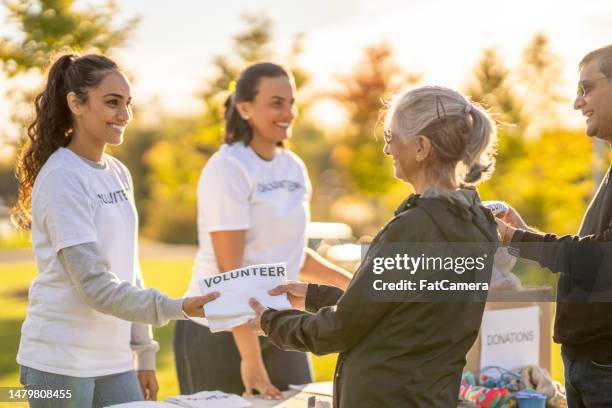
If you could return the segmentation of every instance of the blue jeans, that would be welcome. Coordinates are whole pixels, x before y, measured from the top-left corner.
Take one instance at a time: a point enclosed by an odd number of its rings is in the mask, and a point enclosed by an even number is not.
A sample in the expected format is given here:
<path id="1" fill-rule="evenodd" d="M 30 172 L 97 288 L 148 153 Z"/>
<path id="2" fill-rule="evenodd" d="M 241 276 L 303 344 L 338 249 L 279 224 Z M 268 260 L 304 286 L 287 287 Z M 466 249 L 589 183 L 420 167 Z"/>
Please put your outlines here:
<path id="1" fill-rule="evenodd" d="M 612 407 L 612 363 L 607 363 L 585 360 L 572 360 L 562 351 L 562 355 L 565 372 L 565 384 L 567 396 L 568 408 L 607 408 Z"/>
<path id="2" fill-rule="evenodd" d="M 104 407 L 110 405 L 143 400 L 143 396 L 135 370 L 107 376 L 82 378 L 44 372 L 24 366 L 20 366 L 20 380 L 25 389 L 52 390 L 70 390 L 70 398 L 49 399 L 47 398 L 29 399 L 30 408 L 67 408 Z"/>

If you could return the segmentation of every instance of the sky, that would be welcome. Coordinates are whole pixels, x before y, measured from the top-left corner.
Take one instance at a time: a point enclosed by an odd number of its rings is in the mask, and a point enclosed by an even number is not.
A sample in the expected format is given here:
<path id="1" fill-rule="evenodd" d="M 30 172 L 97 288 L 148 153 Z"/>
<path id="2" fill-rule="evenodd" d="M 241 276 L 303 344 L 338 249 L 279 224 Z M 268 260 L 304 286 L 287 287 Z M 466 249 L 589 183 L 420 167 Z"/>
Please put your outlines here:
<path id="1" fill-rule="evenodd" d="M 296 33 L 304 33 L 304 52 L 299 62 L 313 77 L 312 88 L 319 89 L 334 87 L 337 76 L 350 71 L 359 60 L 363 47 L 386 40 L 395 48 L 398 62 L 409 71 L 421 73 L 424 83 L 463 88 L 469 80 L 471 71 L 483 48 L 495 45 L 509 67 L 515 67 L 520 60 L 521 52 L 536 32 L 548 34 L 553 51 L 560 56 L 563 66 L 563 87 L 569 99 L 574 96 L 578 62 L 586 52 L 612 41 L 612 6 L 608 0 L 573 1 L 523 0 L 512 1 L 474 0 L 461 2 L 445 0 L 387 0 L 369 1 L 359 0 L 263 1 L 239 0 L 210 1 L 194 0 L 165 1 L 159 0 L 127 0 L 118 2 L 119 10 L 117 23 L 136 15 L 142 16 L 141 22 L 127 46 L 113 53 L 121 65 L 134 76 L 133 95 L 142 112 L 153 98 L 170 114 L 187 114 L 198 112 L 202 107 L 197 95 L 206 81 L 214 72 L 211 62 L 214 56 L 230 49 L 232 36 L 245 27 L 239 16 L 244 13 L 262 13 L 271 18 L 274 28 L 274 48 L 286 54 Z M 323 105 L 320 110 L 322 123 L 333 127 L 337 114 L 333 106 Z M 0 77 L 0 124 L 5 123 L 8 107 L 4 94 L 6 87 L 5 78 Z M 7 13 L 0 7 L 0 35 L 14 34 L 14 27 L 4 23 Z M 580 114 L 572 111 L 569 103 L 564 115 L 568 124 L 578 126 L 581 122 Z M 76 4 L 102 4 L 97 0 L 81 1 Z"/>

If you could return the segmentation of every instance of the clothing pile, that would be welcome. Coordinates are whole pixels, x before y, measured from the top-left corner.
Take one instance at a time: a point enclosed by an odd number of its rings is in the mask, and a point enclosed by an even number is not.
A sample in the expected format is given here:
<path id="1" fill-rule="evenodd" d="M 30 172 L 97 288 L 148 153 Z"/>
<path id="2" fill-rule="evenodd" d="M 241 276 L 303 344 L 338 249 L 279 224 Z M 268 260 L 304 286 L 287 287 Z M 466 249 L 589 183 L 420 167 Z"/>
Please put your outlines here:
<path id="1" fill-rule="evenodd" d="M 276 263 L 274 264 L 266 264 L 252 265 L 222 273 L 204 277 L 199 282 L 200 290 L 203 295 L 216 291 L 220 293 L 220 297 L 204 306 L 205 313 L 211 332 L 228 331 L 235 327 L 243 324 L 254 318 L 255 314 L 249 303 L 249 298 L 255 298 L 265 307 L 272 308 L 277 310 L 290 309 L 291 306 L 285 294 L 274 296 L 269 295 L 268 291 L 279 285 L 287 283 L 287 267 L 285 263 Z"/>
<path id="2" fill-rule="evenodd" d="M 477 379 L 468 371 L 463 374 L 459 394 L 460 401 L 469 402 L 480 408 L 498 408 L 519 406 L 518 401 L 522 399 L 530 398 L 546 400 L 546 408 L 566 408 L 567 404 L 564 387 L 559 383 L 552 380 L 546 371 L 535 365 L 530 365 L 517 370 L 507 370 L 500 367 L 486 367 L 482 369 Z"/>

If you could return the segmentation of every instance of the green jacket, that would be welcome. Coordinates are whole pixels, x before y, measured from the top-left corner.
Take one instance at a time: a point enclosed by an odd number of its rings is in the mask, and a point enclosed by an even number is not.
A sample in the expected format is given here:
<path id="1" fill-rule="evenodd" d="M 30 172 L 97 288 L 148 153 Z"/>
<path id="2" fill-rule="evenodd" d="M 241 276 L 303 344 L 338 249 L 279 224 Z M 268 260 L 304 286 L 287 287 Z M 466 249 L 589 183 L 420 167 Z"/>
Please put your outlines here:
<path id="1" fill-rule="evenodd" d="M 323 285 L 309 285 L 306 300 L 307 311 L 289 310 L 279 311 L 265 310 L 260 324 L 272 343 L 283 349 L 312 352 L 318 355 L 339 352 L 334 382 L 334 406 L 338 408 L 374 407 L 456 407 L 462 370 L 465 364 L 465 356 L 477 337 L 484 308 L 484 298 L 477 302 L 427 299 L 420 298 L 412 293 L 403 294 L 398 298 L 378 302 L 371 289 L 373 280 L 384 276 L 372 274 L 375 258 L 380 255 L 392 256 L 390 248 L 405 247 L 409 253 L 416 243 L 442 243 L 450 249 L 449 243 L 469 243 L 480 250 L 486 246 L 488 260 L 484 272 L 485 280 L 489 282 L 494 252 L 498 241 L 496 224 L 490 211 L 483 207 L 475 190 L 466 188 L 454 193 L 427 193 L 422 197 L 412 195 L 397 209 L 395 217 L 375 236 L 363 261 L 346 291 Z M 469 279 L 467 272 L 461 275 L 451 272 L 451 280 Z M 404 273 L 409 280 L 420 274 L 411 275 L 396 269 L 394 278 Z"/>

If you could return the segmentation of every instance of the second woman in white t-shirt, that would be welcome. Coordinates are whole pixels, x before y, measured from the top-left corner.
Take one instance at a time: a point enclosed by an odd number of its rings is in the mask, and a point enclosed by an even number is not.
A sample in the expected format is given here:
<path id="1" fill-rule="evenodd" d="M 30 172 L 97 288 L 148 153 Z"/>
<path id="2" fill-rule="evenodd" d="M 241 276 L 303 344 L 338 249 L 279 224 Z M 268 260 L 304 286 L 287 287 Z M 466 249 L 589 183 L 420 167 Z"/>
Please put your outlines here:
<path id="1" fill-rule="evenodd" d="M 209 160 L 202 172 L 198 187 L 198 216 L 199 248 L 195 261 L 192 278 L 187 294 L 199 294 L 198 282 L 202 277 L 253 264 L 286 262 L 288 271 L 288 278 L 330 283 L 343 288 L 349 283 L 350 274 L 330 264 L 306 248 L 306 226 L 310 219 L 309 205 L 311 189 L 308 173 L 301 159 L 282 145 L 289 136 L 291 123 L 295 116 L 293 79 L 282 67 L 271 63 L 258 63 L 246 68 L 238 79 L 235 92 L 226 102 L 225 123 L 225 144 Z M 312 377 L 307 354 L 280 350 L 265 339 L 258 339 L 246 325 L 234 328 L 231 332 L 211 333 L 204 319 L 196 321 L 185 321 L 177 323 L 174 341 L 177 370 L 181 394 L 188 394 L 204 390 L 221 390 L 225 392 L 251 394 L 254 389 L 267 398 L 281 398 L 280 390 L 286 390 L 288 385 L 312 382 Z"/>

